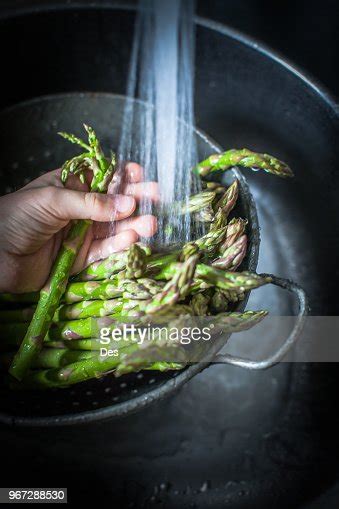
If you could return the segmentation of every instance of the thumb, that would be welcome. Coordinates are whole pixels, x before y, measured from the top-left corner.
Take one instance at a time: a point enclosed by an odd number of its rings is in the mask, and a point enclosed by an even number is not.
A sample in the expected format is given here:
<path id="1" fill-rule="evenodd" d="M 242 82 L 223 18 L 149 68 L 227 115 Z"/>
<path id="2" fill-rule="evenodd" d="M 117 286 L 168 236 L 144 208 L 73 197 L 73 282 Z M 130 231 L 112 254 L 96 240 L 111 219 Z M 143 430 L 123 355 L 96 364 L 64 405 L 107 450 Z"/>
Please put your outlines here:
<path id="1" fill-rule="evenodd" d="M 56 216 L 62 220 L 83 219 L 88 219 L 101 222 L 106 222 L 123 219 L 129 216 L 134 212 L 136 205 L 135 199 L 131 196 L 102 194 L 98 193 L 83 192 L 50 186 L 43 189 L 45 190 L 43 199 L 48 203 L 50 209 Z"/>

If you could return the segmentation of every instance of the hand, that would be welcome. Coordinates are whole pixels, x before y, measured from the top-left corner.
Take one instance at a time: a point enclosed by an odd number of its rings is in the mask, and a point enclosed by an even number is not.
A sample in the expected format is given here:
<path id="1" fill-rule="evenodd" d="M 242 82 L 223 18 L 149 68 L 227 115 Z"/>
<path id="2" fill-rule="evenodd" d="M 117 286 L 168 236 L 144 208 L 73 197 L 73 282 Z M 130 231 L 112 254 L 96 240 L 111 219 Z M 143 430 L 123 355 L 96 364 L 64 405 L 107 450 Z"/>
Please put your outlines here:
<path id="1" fill-rule="evenodd" d="M 158 201 L 158 187 L 156 182 L 142 182 L 142 168 L 137 163 L 127 163 L 122 193 L 117 195 L 89 193 L 86 185 L 80 183 L 76 177 L 71 177 L 67 183 L 67 187 L 63 186 L 60 180 L 60 170 L 52 171 L 33 181 L 18 191 L 0 198 L 0 292 L 9 292 L 18 293 L 39 290 L 47 279 L 63 239 L 69 228 L 69 224 L 72 219 L 90 219 L 94 222 L 87 235 L 83 246 L 74 264 L 72 273 L 78 272 L 94 261 L 107 257 L 112 253 L 126 248 L 138 240 L 139 236 L 150 237 L 156 232 L 157 226 L 156 218 L 150 215 L 130 217 L 136 208 L 136 203 L 142 198 L 147 198 L 153 201 Z"/>

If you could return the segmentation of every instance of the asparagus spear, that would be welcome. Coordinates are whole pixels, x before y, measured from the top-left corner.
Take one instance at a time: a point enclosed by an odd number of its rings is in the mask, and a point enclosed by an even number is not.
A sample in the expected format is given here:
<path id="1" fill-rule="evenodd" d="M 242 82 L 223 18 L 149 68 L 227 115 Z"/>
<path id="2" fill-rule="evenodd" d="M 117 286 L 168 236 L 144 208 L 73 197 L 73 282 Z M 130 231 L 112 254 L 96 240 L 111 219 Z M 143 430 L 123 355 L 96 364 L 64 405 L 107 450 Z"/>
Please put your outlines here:
<path id="1" fill-rule="evenodd" d="M 121 271 L 125 270 L 128 256 L 128 251 L 121 251 L 123 252 L 116 253 L 101 261 L 95 262 L 89 266 L 71 280 L 74 282 L 99 281 L 111 278 Z M 146 260 L 147 264 L 146 265 L 147 269 L 151 269 L 158 266 L 161 266 L 168 261 L 167 257 L 170 257 L 170 261 L 173 261 L 176 257 L 175 253 L 157 254 L 150 256 L 151 250 L 144 246 L 140 246 L 147 256 Z"/>
<path id="2" fill-rule="evenodd" d="M 225 191 L 225 186 L 224 186 L 218 182 L 208 181 L 203 181 L 202 184 L 202 188 L 205 190 L 213 191 L 217 194 L 224 193 Z"/>
<path id="3" fill-rule="evenodd" d="M 129 253 L 128 249 L 115 253 L 114 253 L 107 258 L 93 263 L 85 269 L 72 279 L 72 281 L 87 281 L 108 279 L 113 275 L 121 271 L 126 269 L 126 265 Z M 137 244 L 140 249 L 144 252 L 146 257 L 149 257 L 151 254 L 151 250 L 148 246 Z"/>
<path id="4" fill-rule="evenodd" d="M 239 267 L 243 260 L 246 254 L 247 244 L 247 235 L 242 235 L 236 242 L 225 250 L 220 257 L 215 260 L 212 264 L 212 266 L 221 269 L 225 270 L 234 271 Z"/>
<path id="5" fill-rule="evenodd" d="M 229 307 L 230 301 L 226 292 L 218 288 L 216 288 L 213 293 L 211 300 L 211 302 L 212 314 L 221 313 L 227 311 Z"/>
<path id="6" fill-rule="evenodd" d="M 236 242 L 238 238 L 244 234 L 247 223 L 247 221 L 243 219 L 239 218 L 234 218 L 227 224 L 226 236 L 224 241 L 221 245 L 219 251 L 222 254 Z"/>
<path id="7" fill-rule="evenodd" d="M 93 356 L 93 352 L 87 351 L 71 350 L 69 349 L 43 348 L 35 360 L 32 367 L 36 369 L 37 368 L 41 368 L 45 369 L 50 368 L 60 368 L 69 364 L 91 358 Z"/>
<path id="8" fill-rule="evenodd" d="M 263 277 L 253 273 L 246 272 L 238 272 L 224 271 L 198 262 L 195 272 L 195 279 L 192 286 L 196 285 L 198 282 L 198 288 L 201 280 L 206 282 L 210 286 L 216 287 L 226 291 L 232 291 L 240 293 L 262 286 L 271 282 L 271 277 Z M 155 278 L 169 280 L 175 275 L 180 268 L 181 264 L 174 262 L 164 267 Z"/>
<path id="9" fill-rule="evenodd" d="M 270 155 L 253 152 L 245 148 L 243 149 L 232 149 L 223 153 L 211 155 L 206 159 L 198 164 L 192 171 L 201 177 L 205 177 L 219 171 L 226 171 L 233 167 L 238 166 L 246 168 L 261 169 L 269 173 L 282 177 L 292 177 L 293 173 L 287 164 Z"/>
<path id="10" fill-rule="evenodd" d="M 194 213 L 193 217 L 196 221 L 206 223 L 210 223 L 213 221 L 214 217 L 214 213 L 213 209 L 211 205 L 207 205 L 205 208 L 195 213 Z"/>
<path id="11" fill-rule="evenodd" d="M 226 225 L 228 217 L 230 213 L 235 206 L 238 198 L 239 188 L 239 184 L 237 178 L 229 187 L 219 200 L 215 206 L 215 209 L 217 212 L 211 224 L 211 229 L 215 229 L 220 228 Z"/>
<path id="12" fill-rule="evenodd" d="M 53 322 L 80 319 L 82 318 L 108 316 L 107 315 L 120 312 L 122 308 L 122 303 L 121 299 L 110 299 L 106 300 L 94 300 L 82 301 L 72 304 L 66 305 L 68 304 L 61 305 L 56 311 L 53 318 Z M 8 310 L 0 311 L 0 324 L 9 323 L 19 323 L 26 322 L 34 315 L 34 308 L 24 308 L 26 309 Z"/>
<path id="13" fill-rule="evenodd" d="M 69 284 L 64 295 L 64 301 L 67 303 L 74 303 L 89 300 L 105 300 L 123 296 L 138 299 L 146 299 L 160 291 L 162 286 L 160 283 L 150 278 L 142 278 L 135 280 L 124 278 L 125 273 L 121 273 L 112 279 L 98 282 L 94 281 L 84 282 L 77 282 Z"/>
<path id="14" fill-rule="evenodd" d="M 190 300 L 190 305 L 192 308 L 194 316 L 206 316 L 209 314 L 209 310 L 210 296 L 204 292 L 200 292 L 194 295 L 193 294 L 191 301 Z"/>
<path id="15" fill-rule="evenodd" d="M 97 300 L 81 301 L 73 304 L 60 306 L 56 312 L 53 320 L 54 322 L 79 319 L 93 317 L 101 317 L 120 312 L 122 308 L 122 303 L 121 299 L 109 299 L 107 300 Z"/>
<path id="16" fill-rule="evenodd" d="M 49 279 L 40 293 L 39 301 L 26 335 L 11 365 L 10 370 L 11 375 L 20 380 L 24 377 L 37 354 L 41 350 L 44 339 L 66 287 L 71 269 L 75 259 L 83 243 L 86 234 L 92 221 L 81 220 L 74 222 L 63 244 L 53 265 Z M 83 148 L 85 144 L 87 152 L 66 162 L 62 169 L 61 178 L 64 183 L 70 174 L 78 174 L 81 180 L 84 181 L 84 171 L 90 169 L 93 174 L 90 190 L 94 192 L 106 192 L 115 168 L 115 156 L 110 160 L 105 157 L 102 151 L 98 140 L 92 128 L 85 126 L 88 136 L 88 144 L 80 143 Z M 77 143 L 78 139 L 71 136 L 71 141 Z M 70 139 L 68 135 L 63 134 L 63 136 Z"/>
<path id="17" fill-rule="evenodd" d="M 207 206 L 212 204 L 217 194 L 213 191 L 203 191 L 199 193 L 189 197 L 188 203 L 181 204 L 180 211 L 181 214 L 189 214 L 200 211 L 206 208 Z"/>
<path id="18" fill-rule="evenodd" d="M 136 244 L 132 244 L 127 253 L 126 270 L 126 278 L 141 278 L 144 273 L 146 269 L 146 255 L 143 249 Z"/>
<path id="19" fill-rule="evenodd" d="M 211 225 L 211 228 L 208 233 L 198 239 L 194 241 L 195 245 L 199 248 L 199 251 L 208 255 L 212 255 L 218 248 L 223 241 L 226 235 L 227 227 L 225 226 L 218 228 L 214 225 Z"/>
<path id="20" fill-rule="evenodd" d="M 185 297 L 188 293 L 193 280 L 194 275 L 199 256 L 195 254 L 193 254 L 186 259 L 180 266 L 179 270 L 174 274 L 171 280 L 165 286 L 161 292 L 154 296 L 145 309 L 145 314 L 153 314 L 173 306 L 179 300 Z"/>
<path id="21" fill-rule="evenodd" d="M 97 337 L 101 328 L 103 327 L 107 327 L 118 322 L 114 315 L 101 318 L 93 318 L 91 317 L 82 319 L 63 322 L 52 323 L 46 337 L 47 340 L 61 340 L 84 339 L 93 337 Z M 2 333 L 7 339 L 12 338 L 23 338 L 29 327 L 29 323 L 8 323 L 2 325 L 1 329 Z"/>
<path id="22" fill-rule="evenodd" d="M 99 351 L 102 345 L 99 339 L 90 338 L 90 339 L 69 340 L 61 341 L 62 340 L 54 341 L 45 341 L 44 346 L 46 348 L 52 348 L 50 349 L 59 348 L 68 349 L 72 350 L 89 351 Z"/>
<path id="23" fill-rule="evenodd" d="M 260 286 L 271 283 L 272 279 L 270 277 L 262 276 L 252 273 L 246 271 L 242 272 L 227 272 L 202 264 L 198 264 L 196 270 L 196 277 L 215 287 L 228 291 L 233 291 L 239 293 L 260 287 Z"/>
<path id="24" fill-rule="evenodd" d="M 170 207 L 159 207 L 158 212 L 165 216 L 169 216 L 173 214 L 181 215 L 197 213 L 212 204 L 216 196 L 216 192 L 211 190 L 205 190 L 193 195 L 188 197 L 187 201 L 173 203 Z"/>
<path id="25" fill-rule="evenodd" d="M 99 350 L 102 346 L 99 339 L 89 338 L 91 339 L 67 340 L 59 340 L 53 341 L 49 340 L 44 342 L 44 348 L 52 348 L 63 349 L 65 348 L 73 350 L 81 350 L 86 351 Z M 21 336 L 12 336 L 10 339 L 6 338 L 5 342 L 0 342 L 0 352 L 10 352 L 20 345 L 23 335 Z"/>

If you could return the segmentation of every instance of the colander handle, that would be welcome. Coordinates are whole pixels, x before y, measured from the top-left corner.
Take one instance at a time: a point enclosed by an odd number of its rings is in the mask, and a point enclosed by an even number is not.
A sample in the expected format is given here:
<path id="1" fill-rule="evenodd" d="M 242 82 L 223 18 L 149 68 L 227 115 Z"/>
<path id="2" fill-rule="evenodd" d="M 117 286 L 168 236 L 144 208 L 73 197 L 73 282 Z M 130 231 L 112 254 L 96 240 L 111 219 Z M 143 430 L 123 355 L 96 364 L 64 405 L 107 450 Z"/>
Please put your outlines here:
<path id="1" fill-rule="evenodd" d="M 291 280 L 280 278 L 270 274 L 260 274 L 263 276 L 268 276 L 272 278 L 272 284 L 280 287 L 294 293 L 298 297 L 299 305 L 297 320 L 290 334 L 281 347 L 271 355 L 265 359 L 258 361 L 253 361 L 248 359 L 227 354 L 220 354 L 215 357 L 214 362 L 226 363 L 248 369 L 255 370 L 266 369 L 278 363 L 287 353 L 296 342 L 302 330 L 308 310 L 307 296 L 302 288 Z"/>

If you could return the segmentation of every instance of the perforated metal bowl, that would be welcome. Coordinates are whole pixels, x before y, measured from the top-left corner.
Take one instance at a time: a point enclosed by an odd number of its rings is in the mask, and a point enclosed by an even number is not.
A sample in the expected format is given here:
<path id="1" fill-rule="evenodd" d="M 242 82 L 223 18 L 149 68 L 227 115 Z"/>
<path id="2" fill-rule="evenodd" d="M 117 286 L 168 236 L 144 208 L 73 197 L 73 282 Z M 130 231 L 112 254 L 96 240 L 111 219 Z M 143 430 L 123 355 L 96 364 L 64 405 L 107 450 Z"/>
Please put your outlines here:
<path id="1" fill-rule="evenodd" d="M 264 369 L 279 361 L 296 339 L 302 325 L 302 318 L 306 312 L 306 301 L 302 290 L 289 281 L 275 278 L 273 283 L 297 293 L 300 303 L 300 316 L 291 335 L 280 349 L 268 358 L 258 362 L 226 355 L 216 357 L 217 351 L 228 341 L 226 336 L 213 345 L 203 362 L 192 365 L 179 372 L 158 373 L 145 372 L 127 375 L 117 379 L 110 375 L 65 389 L 45 391 L 17 392 L 10 391 L 3 386 L 0 390 L 0 422 L 24 425 L 67 425 L 109 418 L 117 418 L 142 408 L 172 393 L 213 361 L 219 361 L 250 369 Z M 40 172 L 59 167 L 62 162 L 73 154 L 74 149 L 57 136 L 57 130 L 70 131 L 80 135 L 83 121 L 93 125 L 107 148 L 115 149 L 119 139 L 125 100 L 124 96 L 102 93 L 75 93 L 41 97 L 17 105 L 0 113 L 0 126 L 6 126 L 1 137 L 0 146 L 2 169 L 7 176 L 3 192 L 21 187 L 28 180 L 37 177 Z M 235 168 L 223 179 L 229 183 L 235 176 L 239 181 L 240 189 L 237 212 L 248 220 L 247 230 L 249 241 L 248 253 L 243 263 L 243 269 L 256 271 L 259 246 L 259 229 L 256 208 L 244 176 Z M 200 160 L 221 148 L 202 132 L 196 131 L 199 156 Z M 243 309 L 246 304 L 245 300 L 237 309 Z M 137 107 L 143 108 L 142 102 L 137 102 Z"/>

